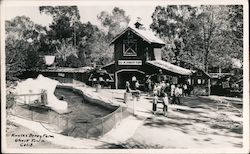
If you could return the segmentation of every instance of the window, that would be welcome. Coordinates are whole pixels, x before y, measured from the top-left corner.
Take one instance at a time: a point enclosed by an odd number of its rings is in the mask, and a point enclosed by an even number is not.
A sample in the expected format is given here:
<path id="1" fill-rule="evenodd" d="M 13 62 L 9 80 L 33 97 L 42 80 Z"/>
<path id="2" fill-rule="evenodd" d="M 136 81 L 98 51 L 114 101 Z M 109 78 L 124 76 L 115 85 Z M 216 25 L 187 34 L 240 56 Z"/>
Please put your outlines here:
<path id="1" fill-rule="evenodd" d="M 201 84 L 201 79 L 197 79 L 197 83 L 200 84 Z"/>
<path id="2" fill-rule="evenodd" d="M 123 55 L 126 56 L 137 56 L 137 44 L 136 40 L 124 40 L 123 43 Z"/>

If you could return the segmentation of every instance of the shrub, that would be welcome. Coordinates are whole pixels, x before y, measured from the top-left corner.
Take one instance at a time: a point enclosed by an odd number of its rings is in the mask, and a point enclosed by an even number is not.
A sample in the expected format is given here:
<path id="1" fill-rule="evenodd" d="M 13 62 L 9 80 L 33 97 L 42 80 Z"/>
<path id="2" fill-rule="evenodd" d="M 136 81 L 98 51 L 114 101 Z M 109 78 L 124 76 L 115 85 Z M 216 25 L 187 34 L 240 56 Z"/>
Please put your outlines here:
<path id="1" fill-rule="evenodd" d="M 196 86 L 195 88 L 194 86 L 193 93 L 194 95 L 203 96 L 208 95 L 208 92 L 206 87 L 204 86 Z"/>
<path id="2" fill-rule="evenodd" d="M 14 103 L 15 103 L 16 99 L 15 95 L 11 92 L 8 92 L 6 96 L 6 109 L 8 109 L 12 107 L 13 107 Z"/>

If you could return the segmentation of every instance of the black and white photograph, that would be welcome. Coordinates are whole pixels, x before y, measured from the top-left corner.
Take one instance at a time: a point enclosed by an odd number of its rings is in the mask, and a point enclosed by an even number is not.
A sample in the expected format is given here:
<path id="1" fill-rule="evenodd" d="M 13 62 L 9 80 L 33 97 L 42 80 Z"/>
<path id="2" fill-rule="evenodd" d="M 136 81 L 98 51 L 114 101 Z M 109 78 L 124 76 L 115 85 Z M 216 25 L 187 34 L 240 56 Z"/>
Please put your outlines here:
<path id="1" fill-rule="evenodd" d="M 247 1 L 224 1 L 213 4 L 201 0 L 189 1 L 90 1 L 16 1 L 1 1 L 1 89 L 2 153 L 63 153 L 67 152 L 98 153 L 249 153 L 249 39 L 248 6 Z"/>

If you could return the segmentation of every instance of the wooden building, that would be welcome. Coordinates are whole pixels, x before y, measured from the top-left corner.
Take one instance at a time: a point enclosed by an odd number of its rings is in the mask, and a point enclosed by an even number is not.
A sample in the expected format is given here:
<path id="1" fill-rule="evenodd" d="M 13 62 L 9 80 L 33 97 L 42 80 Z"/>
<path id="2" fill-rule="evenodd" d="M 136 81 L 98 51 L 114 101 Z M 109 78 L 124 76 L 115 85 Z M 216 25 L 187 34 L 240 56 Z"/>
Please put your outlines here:
<path id="1" fill-rule="evenodd" d="M 197 95 L 210 95 L 211 89 L 211 78 L 209 73 L 207 73 L 203 70 L 197 67 L 190 63 L 183 61 L 177 61 L 178 65 L 187 69 L 193 70 L 191 71 L 193 72 L 192 74 L 187 80 L 189 84 L 193 87 L 192 94 Z"/>
<path id="2" fill-rule="evenodd" d="M 142 27 L 142 23 L 136 22 L 133 26 L 129 26 L 112 40 L 111 44 L 114 45 L 114 62 L 102 67 L 101 68 L 106 70 L 113 78 L 113 87 L 117 89 L 125 88 L 126 81 L 132 82 L 131 81 L 134 75 L 141 85 L 145 84 L 146 77 L 153 74 L 157 74 L 161 69 L 163 74 L 171 80 L 178 83 L 178 82 L 191 76 L 192 75 L 192 71 L 179 66 L 174 65 L 168 62 L 162 60 L 161 55 L 161 48 L 166 45 L 162 40 L 155 36 L 154 33 Z"/>
<path id="3" fill-rule="evenodd" d="M 48 68 L 33 70 L 28 70 L 25 72 L 20 76 L 18 77 L 21 79 L 31 78 L 35 78 L 40 74 L 41 74 L 46 77 L 57 80 L 62 83 L 73 83 L 74 80 L 77 81 L 85 82 L 88 78 L 88 72 L 94 68 L 88 67 L 73 68 L 63 67 L 46 67 Z"/>

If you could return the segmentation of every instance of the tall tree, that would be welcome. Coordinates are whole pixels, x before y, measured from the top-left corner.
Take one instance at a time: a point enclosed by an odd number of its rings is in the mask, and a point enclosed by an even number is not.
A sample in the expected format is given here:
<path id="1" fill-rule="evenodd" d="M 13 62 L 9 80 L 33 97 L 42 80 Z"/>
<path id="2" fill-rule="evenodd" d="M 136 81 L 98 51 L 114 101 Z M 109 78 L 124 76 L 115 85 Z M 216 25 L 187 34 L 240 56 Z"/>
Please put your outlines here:
<path id="1" fill-rule="evenodd" d="M 233 41 L 232 46 L 233 50 L 238 51 L 237 53 L 236 51 L 234 56 L 242 61 L 243 61 L 243 26 L 243 5 L 228 5 L 229 10 L 228 19 L 228 20 L 230 24 L 229 28 L 230 28 L 228 35 L 229 38 Z"/>
<path id="2" fill-rule="evenodd" d="M 50 49 L 55 50 L 51 52 L 57 52 L 57 55 L 61 54 L 63 55 L 59 55 L 63 57 L 66 55 L 69 56 L 70 54 L 63 52 L 69 52 L 69 50 L 65 50 L 65 46 L 73 45 L 75 49 L 74 52 L 71 54 L 75 54 L 75 50 L 78 50 L 77 49 L 76 44 L 77 40 L 76 39 L 76 33 L 77 35 L 76 29 L 77 23 L 80 23 L 80 15 L 77 6 L 41 6 L 39 7 L 40 13 L 44 13 L 52 17 L 53 18 L 52 22 L 49 27 L 50 27 L 50 31 L 49 29 L 48 34 L 49 39 L 47 43 L 48 44 L 54 47 Z"/>
<path id="3" fill-rule="evenodd" d="M 240 51 L 232 51 L 232 44 L 233 40 L 228 38 L 227 34 L 230 34 L 231 28 L 230 30 L 229 15 L 229 10 L 227 6 L 214 6 L 208 5 L 204 6 L 195 7 L 187 6 L 169 6 L 165 7 L 157 6 L 152 16 L 153 22 L 150 27 L 155 31 L 164 39 L 167 44 L 165 48 L 168 52 L 173 52 L 176 60 L 180 59 L 187 61 L 198 66 L 206 71 L 208 70 L 208 66 L 230 66 L 232 62 L 232 57 L 236 54 L 240 54 Z"/>
<path id="4" fill-rule="evenodd" d="M 38 50 L 40 46 L 40 38 L 47 34 L 46 33 L 45 28 L 40 25 L 38 25 L 31 21 L 30 18 L 23 16 L 18 16 L 16 17 L 10 21 L 6 21 L 5 23 L 6 33 L 6 44 L 5 48 L 6 54 L 6 75 L 7 79 L 14 79 L 24 71 L 27 69 L 30 69 L 35 67 L 38 66 L 39 59 Z"/>
<path id="5" fill-rule="evenodd" d="M 167 45 L 165 47 L 163 51 L 163 54 L 165 58 L 166 59 L 173 62 L 177 60 L 179 60 L 179 56 L 183 48 L 184 44 L 183 39 L 187 32 L 187 27 L 186 23 L 191 20 L 196 13 L 196 7 L 192 7 L 188 5 L 179 6 L 175 5 L 169 5 L 165 7 L 161 6 L 157 6 L 154 11 L 152 15 L 153 22 L 150 26 L 150 28 L 158 34 L 165 41 Z"/>
<path id="6" fill-rule="evenodd" d="M 121 32 L 123 30 L 126 28 L 130 21 L 130 17 L 126 15 L 125 11 L 124 10 L 117 7 L 114 7 L 111 14 L 110 13 L 106 11 L 102 11 L 97 17 L 101 23 L 108 31 L 108 35 L 110 39 L 111 39 Z"/>

